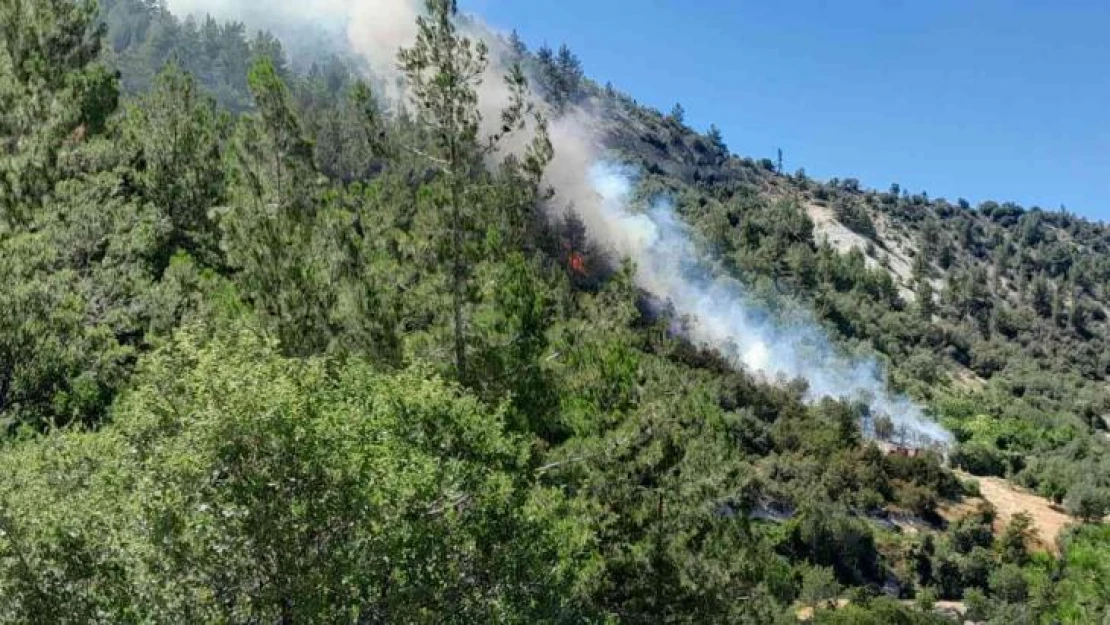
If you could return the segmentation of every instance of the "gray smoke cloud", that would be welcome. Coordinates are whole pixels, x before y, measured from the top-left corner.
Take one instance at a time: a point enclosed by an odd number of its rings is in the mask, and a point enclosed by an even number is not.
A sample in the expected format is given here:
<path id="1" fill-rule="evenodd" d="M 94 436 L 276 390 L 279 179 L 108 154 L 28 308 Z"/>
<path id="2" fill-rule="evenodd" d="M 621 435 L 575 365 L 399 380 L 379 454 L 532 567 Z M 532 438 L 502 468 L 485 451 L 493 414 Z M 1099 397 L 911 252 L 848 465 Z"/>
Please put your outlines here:
<path id="1" fill-rule="evenodd" d="M 632 197 L 637 177 L 634 171 L 607 161 L 602 118 L 585 107 L 572 107 L 551 120 L 549 130 L 556 156 L 546 171 L 545 182 L 557 193 L 550 208 L 556 213 L 571 209 L 583 220 L 591 237 L 618 256 L 634 260 L 639 287 L 671 305 L 683 322 L 682 329 L 691 342 L 715 349 L 738 366 L 772 380 L 802 378 L 808 383 L 809 398 L 833 397 L 865 400 L 875 413 L 885 413 L 913 442 L 949 444 L 953 437 L 938 424 L 928 419 L 916 403 L 889 391 L 885 376 L 875 359 L 849 356 L 839 351 L 819 325 L 805 314 L 789 319 L 771 317 L 752 304 L 742 285 L 719 270 L 698 250 L 689 231 L 666 200 L 657 201 L 646 213 L 635 210 Z M 267 13 L 263 25 L 279 23 L 274 32 L 283 32 L 289 24 L 318 24 L 322 28 L 345 32 L 349 49 L 361 57 L 394 104 L 403 102 L 406 93 L 396 62 L 397 51 L 415 41 L 415 21 L 424 6 L 421 0 L 321 0 L 305 3 L 247 0 L 169 0 L 173 10 L 205 11 L 221 17 L 248 20 L 252 14 Z M 510 96 L 503 79 L 509 68 L 505 60 L 511 58 L 503 37 L 474 18 L 459 24 L 466 35 L 484 40 L 490 48 L 490 64 L 478 94 L 485 129 L 492 133 Z M 517 137 L 506 148 L 509 152 L 525 144 L 530 137 Z M 543 102 L 536 105 L 551 113 Z"/>

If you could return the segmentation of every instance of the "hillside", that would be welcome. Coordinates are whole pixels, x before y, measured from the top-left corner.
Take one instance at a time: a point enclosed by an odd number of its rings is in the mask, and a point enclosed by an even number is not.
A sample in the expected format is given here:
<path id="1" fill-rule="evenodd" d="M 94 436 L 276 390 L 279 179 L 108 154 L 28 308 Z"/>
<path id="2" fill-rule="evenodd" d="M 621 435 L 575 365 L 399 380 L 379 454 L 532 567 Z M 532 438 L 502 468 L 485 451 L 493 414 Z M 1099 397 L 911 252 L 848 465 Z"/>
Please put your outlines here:
<path id="1" fill-rule="evenodd" d="M 885 355 L 899 385 L 928 402 L 963 443 L 953 461 L 975 473 L 1012 477 L 1059 502 L 1082 483 L 1106 484 L 1106 433 L 1110 416 L 1110 356 L 1107 315 L 1110 278 L 1110 228 L 1069 214 L 988 202 L 976 207 L 901 192 L 896 184 L 888 192 L 865 191 L 854 181 L 809 181 L 803 173 L 780 175 L 770 160 L 754 161 L 707 150 L 715 138 L 701 135 L 656 112 L 637 110 L 631 122 L 614 131 L 616 142 L 679 199 L 680 210 L 730 266 L 753 282 L 773 280 L 773 289 L 810 302 L 831 332 L 847 342 L 864 341 Z"/>
<path id="2" fill-rule="evenodd" d="M 396 58 L 406 104 L 388 103 L 391 84 L 355 56 L 288 59 L 280 40 L 243 24 L 180 18 L 146 0 L 0 4 L 0 423 L 0 623 L 660 622 L 825 623 L 946 623 L 952 601 L 973 621 L 1090 623 L 1109 617 L 1110 442 L 1110 229 L 1072 215 L 987 202 L 980 206 L 782 172 L 775 161 L 737 157 L 714 128 L 703 134 L 685 125 L 680 105 L 665 115 L 589 78 L 571 49 L 529 51 L 518 38 L 499 38 L 439 0 Z M 734 297 L 728 311 L 770 340 L 757 358 L 723 341 L 673 293 Z M 605 188 L 567 170 L 567 131 L 588 128 L 627 187 Z M 922 410 L 953 432 L 951 447 L 909 451 L 904 410 Z M 1042 497 L 1059 537 L 1045 536 L 1017 507 L 980 505 L 1002 492 Z M 816 361 L 762 368 L 789 346 Z M 613 224 L 651 225 L 653 237 L 612 237 Z M 867 372 L 852 393 L 827 392 L 828 381 L 859 381 L 840 366 Z M 481 94 L 507 74 L 494 112 Z M 660 233 L 672 206 L 678 252 Z M 659 291 L 648 277 L 684 282 L 681 290 Z M 469 40 L 489 36 L 490 58 Z"/>

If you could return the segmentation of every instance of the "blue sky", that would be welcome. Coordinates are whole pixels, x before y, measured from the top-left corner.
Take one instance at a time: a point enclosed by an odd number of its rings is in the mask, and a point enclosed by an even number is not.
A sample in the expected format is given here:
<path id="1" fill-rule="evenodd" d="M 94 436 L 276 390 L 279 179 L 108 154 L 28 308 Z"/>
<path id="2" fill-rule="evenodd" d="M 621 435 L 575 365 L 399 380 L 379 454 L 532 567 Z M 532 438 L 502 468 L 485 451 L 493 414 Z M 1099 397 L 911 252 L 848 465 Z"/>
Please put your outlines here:
<path id="1" fill-rule="evenodd" d="M 716 122 L 734 153 L 771 158 L 781 146 L 788 170 L 804 167 L 812 177 L 857 177 L 867 186 L 885 189 L 894 181 L 912 192 L 927 191 L 931 197 L 1008 200 L 1053 209 L 1066 205 L 1069 210 L 1095 219 L 1110 220 L 1110 1 L 888 0 L 757 2 L 741 0 L 461 0 L 460 5 L 503 30 L 515 28 L 530 45 L 567 43 L 582 59 L 591 78 L 611 82 L 640 101 L 667 112 L 679 100 L 686 109 L 688 123 L 701 130 Z"/>

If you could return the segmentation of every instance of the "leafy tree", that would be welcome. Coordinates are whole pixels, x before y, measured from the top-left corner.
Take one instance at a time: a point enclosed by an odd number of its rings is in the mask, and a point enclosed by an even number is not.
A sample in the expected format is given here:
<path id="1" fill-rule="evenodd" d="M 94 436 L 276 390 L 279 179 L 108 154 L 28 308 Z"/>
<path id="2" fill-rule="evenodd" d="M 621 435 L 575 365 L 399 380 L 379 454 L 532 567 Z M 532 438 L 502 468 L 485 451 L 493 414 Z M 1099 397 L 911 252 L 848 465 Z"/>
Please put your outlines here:
<path id="1" fill-rule="evenodd" d="M 1007 603 L 1021 603 L 1028 597 L 1028 585 L 1020 568 L 1012 564 L 1007 564 L 998 569 L 991 574 L 990 585 L 992 595 Z"/>
<path id="2" fill-rule="evenodd" d="M 1110 513 L 1110 491 L 1105 488 L 1101 488 L 1088 481 L 1084 481 L 1077 484 L 1070 489 L 1064 503 L 1070 514 L 1088 522 L 1101 519 Z"/>
<path id="3" fill-rule="evenodd" d="M 802 577 L 802 583 L 800 595 L 800 600 L 807 604 L 821 606 L 836 599 L 840 592 L 840 588 L 832 569 L 820 567 L 810 567 L 805 570 Z"/>
<path id="4" fill-rule="evenodd" d="M 793 553 L 808 560 L 815 565 L 832 567 L 838 579 L 846 583 L 857 584 L 864 580 L 874 579 L 877 574 L 877 554 L 873 537 L 865 526 L 842 515 L 822 513 L 817 510 L 810 510 L 800 516 L 796 523 L 791 525 L 787 547 Z"/>
<path id="5" fill-rule="evenodd" d="M 134 391 L 118 407 L 116 422 L 102 433 L 68 433 L 2 457 L 6 473 L 19 477 L 2 488 L 4 541 L 0 542 L 0 585 L 6 597 L 0 616 L 4 621 L 124 619 L 316 622 L 391 620 L 396 614 L 420 622 L 525 621 L 584 617 L 572 596 L 589 566 L 590 534 L 575 524 L 570 504 L 556 489 L 527 486 L 527 443 L 504 433 L 504 416 L 419 370 L 385 377 L 364 364 L 289 360 L 238 322 L 217 331 L 223 337 L 206 345 L 187 332 L 146 360 Z"/>
<path id="6" fill-rule="evenodd" d="M 942 555 L 937 558 L 934 575 L 937 582 L 937 589 L 940 597 L 953 600 L 960 600 L 964 589 L 962 575 L 959 566 L 959 560 L 950 555 Z"/>

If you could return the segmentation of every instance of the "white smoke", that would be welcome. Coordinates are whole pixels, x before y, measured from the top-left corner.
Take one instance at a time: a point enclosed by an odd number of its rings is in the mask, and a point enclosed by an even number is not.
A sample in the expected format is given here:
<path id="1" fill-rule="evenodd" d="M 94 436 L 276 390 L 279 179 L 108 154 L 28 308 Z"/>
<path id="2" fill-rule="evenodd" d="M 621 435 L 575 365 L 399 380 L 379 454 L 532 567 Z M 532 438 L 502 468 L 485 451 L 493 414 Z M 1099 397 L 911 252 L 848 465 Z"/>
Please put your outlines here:
<path id="1" fill-rule="evenodd" d="M 611 224 L 610 229 L 623 232 L 624 249 L 636 264 L 638 282 L 646 290 L 673 307 L 674 313 L 685 320 L 684 331 L 692 342 L 715 349 L 734 362 L 751 371 L 773 379 L 804 379 L 808 384 L 809 398 L 834 397 L 866 400 L 874 414 L 886 414 L 915 444 L 951 443 L 951 435 L 938 424 L 926 418 L 920 407 L 905 397 L 890 393 L 876 360 L 850 357 L 834 346 L 820 326 L 807 316 L 788 320 L 774 317 L 753 306 L 740 283 L 713 267 L 706 256 L 698 252 L 687 227 L 680 222 L 667 200 L 657 200 L 645 213 L 630 210 L 635 173 L 612 163 L 600 162 L 589 171 L 600 198 L 600 217 Z"/>
<path id="2" fill-rule="evenodd" d="M 352 0 L 309 0 L 301 2 L 270 0 L 166 0 L 166 6 L 173 13 L 183 18 L 191 17 L 201 19 L 208 15 L 219 21 L 239 22 L 246 25 L 248 37 L 259 31 L 269 31 L 281 41 L 286 57 L 295 67 L 304 69 L 314 62 L 336 55 L 346 54 L 349 49 L 346 34 Z"/>
<path id="3" fill-rule="evenodd" d="M 808 382 L 810 398 L 835 397 L 867 400 L 873 412 L 887 414 L 911 441 L 949 444 L 952 435 L 924 416 L 921 408 L 903 396 L 891 394 L 876 360 L 850 357 L 837 350 L 817 323 L 806 317 L 789 320 L 777 319 L 754 308 L 740 283 L 717 270 L 698 252 L 688 231 L 666 201 L 658 201 L 647 213 L 631 210 L 635 173 L 606 161 L 601 118 L 582 107 L 573 107 L 551 121 L 550 134 L 556 156 L 545 173 L 545 183 L 557 192 L 551 208 L 556 212 L 571 208 L 580 216 L 592 237 L 618 255 L 635 261 L 639 285 L 658 299 L 669 303 L 685 321 L 684 330 L 690 341 L 717 350 L 738 365 L 773 380 L 802 378 Z M 421 0 L 320 0 L 304 3 L 243 0 L 169 0 L 174 9 L 203 10 L 222 17 L 244 19 L 255 13 L 267 13 L 267 22 L 317 23 L 332 29 L 341 22 L 351 50 L 363 58 L 380 83 L 387 85 L 387 98 L 398 102 L 405 97 L 397 63 L 397 51 L 416 40 L 415 21 L 424 4 Z M 502 79 L 509 71 L 504 59 L 511 58 L 504 38 L 476 20 L 470 18 L 459 26 L 466 35 L 484 40 L 490 48 L 490 63 L 478 95 L 486 132 L 493 131 L 510 94 Z M 526 137 L 516 139 L 509 150 L 524 144 Z"/>
<path id="4" fill-rule="evenodd" d="M 241 21 L 250 20 L 251 27 L 262 28 L 268 27 L 265 22 L 292 25 L 296 23 L 318 25 L 324 21 L 344 19 L 351 4 L 350 0 L 308 0 L 303 2 L 289 1 L 260 2 L 256 0 L 167 0 L 167 7 L 174 13 L 180 16 L 209 14 L 219 19 Z"/>

